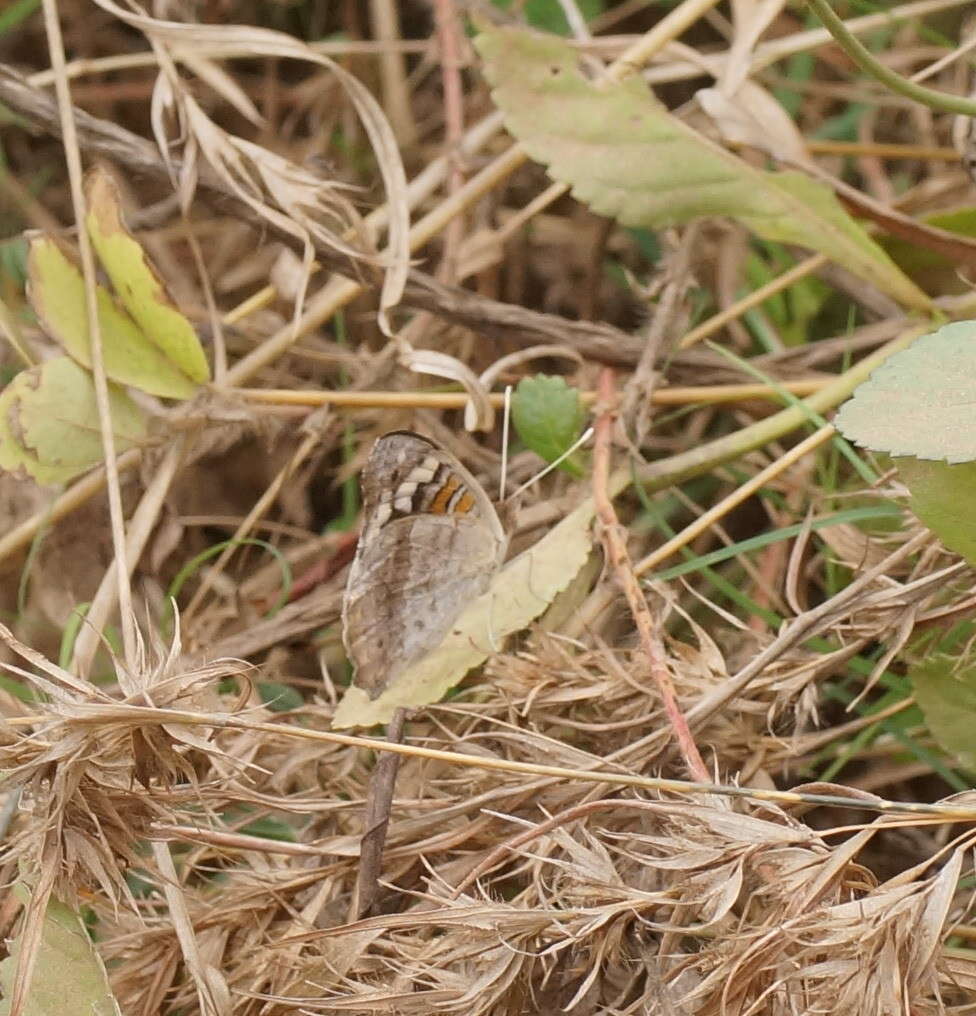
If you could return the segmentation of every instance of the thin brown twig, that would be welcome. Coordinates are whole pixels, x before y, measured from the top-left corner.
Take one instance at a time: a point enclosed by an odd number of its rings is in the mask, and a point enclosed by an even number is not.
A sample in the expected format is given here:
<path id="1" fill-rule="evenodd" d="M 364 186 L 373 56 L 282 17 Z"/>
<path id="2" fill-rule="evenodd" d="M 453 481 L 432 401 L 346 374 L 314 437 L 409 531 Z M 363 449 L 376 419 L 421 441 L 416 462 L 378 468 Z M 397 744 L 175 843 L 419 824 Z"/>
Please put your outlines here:
<path id="1" fill-rule="evenodd" d="M 679 706 L 664 652 L 646 601 L 633 569 L 621 526 L 608 491 L 612 436 L 616 413 L 615 406 L 616 396 L 614 374 L 609 367 L 601 371 L 598 389 L 603 408 L 596 418 L 592 486 L 597 515 L 600 521 L 605 552 L 626 597 L 638 631 L 641 645 L 683 758 L 692 777 L 701 782 L 708 781 L 709 775 Z"/>

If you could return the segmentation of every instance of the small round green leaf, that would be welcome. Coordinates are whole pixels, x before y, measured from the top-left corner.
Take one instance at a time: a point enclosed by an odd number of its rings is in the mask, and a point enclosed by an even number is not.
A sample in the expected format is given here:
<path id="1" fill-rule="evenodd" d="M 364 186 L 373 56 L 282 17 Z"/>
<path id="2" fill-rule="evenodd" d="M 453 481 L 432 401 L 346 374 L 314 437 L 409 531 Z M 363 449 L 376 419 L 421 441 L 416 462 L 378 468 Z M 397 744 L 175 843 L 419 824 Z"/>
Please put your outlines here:
<path id="1" fill-rule="evenodd" d="M 552 462 L 566 452 L 578 438 L 584 418 L 584 411 L 578 390 L 567 385 L 564 378 L 556 376 L 537 375 L 532 378 L 524 378 L 519 382 L 512 400 L 512 419 L 518 433 L 525 445 L 548 462 Z M 580 465 L 570 458 L 560 466 L 575 475 L 583 474 Z"/>
<path id="2" fill-rule="evenodd" d="M 906 349 L 889 357 L 840 409 L 834 420 L 835 425 L 850 441 L 878 452 L 956 463 L 976 461 L 976 321 L 953 323 L 919 339 Z"/>

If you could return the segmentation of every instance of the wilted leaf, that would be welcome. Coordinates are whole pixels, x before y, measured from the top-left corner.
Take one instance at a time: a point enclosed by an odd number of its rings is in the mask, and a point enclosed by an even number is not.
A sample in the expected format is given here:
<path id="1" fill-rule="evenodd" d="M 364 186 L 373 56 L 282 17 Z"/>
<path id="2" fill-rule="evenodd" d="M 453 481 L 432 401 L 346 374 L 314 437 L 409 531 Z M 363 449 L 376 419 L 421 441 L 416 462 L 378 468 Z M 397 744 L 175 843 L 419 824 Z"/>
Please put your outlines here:
<path id="1" fill-rule="evenodd" d="M 87 212 L 86 225 L 94 247 L 122 305 L 147 339 L 160 349 L 167 360 L 192 381 L 202 384 L 210 379 L 209 366 L 193 325 L 176 306 L 163 281 L 141 246 L 129 232 L 122 218 L 117 188 L 111 177 L 102 169 L 96 168 L 86 178 Z"/>
<path id="2" fill-rule="evenodd" d="M 958 661 L 948 656 L 933 656 L 911 669 L 910 674 L 915 690 L 916 699 L 924 715 L 929 729 L 939 746 L 949 754 L 955 756 L 966 766 L 976 770 L 976 744 L 972 733 L 976 725 L 976 664 L 958 665 Z"/>
<path id="3" fill-rule="evenodd" d="M 547 165 L 551 176 L 572 186 L 574 197 L 628 226 L 661 228 L 709 215 L 726 215 L 736 218 L 759 236 L 817 250 L 910 307 L 928 308 L 931 300 L 909 280 L 841 207 L 830 189 L 798 172 L 765 172 L 754 168 L 694 131 L 659 104 L 638 75 L 617 83 L 592 83 L 579 71 L 576 51 L 560 40 L 513 29 L 484 31 L 476 40 L 497 105 L 505 115 L 506 125 L 533 158 Z"/>
<path id="4" fill-rule="evenodd" d="M 963 556 L 971 564 L 976 566 L 976 462 L 952 464 L 905 457 L 896 459 L 900 477 L 910 490 L 910 507 L 917 517 L 936 534 L 947 548 Z"/>
<path id="5" fill-rule="evenodd" d="M 395 683 L 374 700 L 370 700 L 366 692 L 354 686 L 348 689 L 333 718 L 333 728 L 368 726 L 389 722 L 397 707 L 418 707 L 436 702 L 471 669 L 485 660 L 491 652 L 496 651 L 504 637 L 524 628 L 545 611 L 557 594 L 568 585 L 586 562 L 591 549 L 590 524 L 595 510 L 589 498 L 536 544 L 513 560 L 496 576 L 488 590 L 466 608 L 439 647 L 406 671 Z"/>
<path id="6" fill-rule="evenodd" d="M 120 1010 L 108 984 L 104 968 L 79 915 L 53 898 L 49 903 L 43 922 L 41 942 L 22 1016 L 117 1016 Z M 0 984 L 3 988 L 4 1000 L 0 1002 L 0 1016 L 8 1016 L 11 990 L 21 951 L 21 943 L 19 937 L 11 943 L 9 956 L 0 963 Z"/>
<path id="7" fill-rule="evenodd" d="M 60 357 L 19 373 L 0 393 L 0 468 L 12 472 L 22 468 L 41 484 L 64 483 L 103 460 L 99 420 L 91 375 L 68 357 Z M 146 420 L 141 409 L 117 386 L 109 386 L 109 400 L 117 451 L 138 444 L 146 436 Z"/>
<path id="8" fill-rule="evenodd" d="M 579 436 L 584 417 L 584 411 L 578 390 L 567 385 L 564 377 L 537 375 L 532 378 L 524 378 L 519 382 L 512 400 L 512 420 L 523 442 L 547 462 L 552 462 L 567 451 Z M 582 475 L 582 470 L 577 463 L 569 459 L 560 465 L 575 475 Z"/>
<path id="9" fill-rule="evenodd" d="M 835 426 L 851 441 L 873 450 L 891 454 L 958 463 L 976 460 L 976 334 L 976 321 L 952 323 L 918 339 L 907 348 L 889 357 L 854 393 L 853 397 L 841 407 L 834 420 Z"/>
<path id="10" fill-rule="evenodd" d="M 30 300 L 43 327 L 77 361 L 88 368 L 92 365 L 83 278 L 79 269 L 68 257 L 56 241 L 44 235 L 37 235 L 31 239 L 28 267 Z M 193 397 L 199 385 L 167 359 L 163 351 L 150 341 L 103 287 L 97 286 L 97 300 L 106 375 L 111 379 L 159 396 L 180 399 Z"/>

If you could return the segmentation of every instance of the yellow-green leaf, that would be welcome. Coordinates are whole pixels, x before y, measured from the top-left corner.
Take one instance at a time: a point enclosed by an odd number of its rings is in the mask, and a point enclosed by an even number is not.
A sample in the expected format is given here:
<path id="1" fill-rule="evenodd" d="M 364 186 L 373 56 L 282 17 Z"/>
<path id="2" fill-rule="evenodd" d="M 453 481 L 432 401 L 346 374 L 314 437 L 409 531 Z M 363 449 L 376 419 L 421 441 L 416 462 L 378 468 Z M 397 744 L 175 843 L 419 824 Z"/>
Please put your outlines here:
<path id="1" fill-rule="evenodd" d="M 118 1016 L 120 1010 L 109 986 L 104 967 L 79 915 L 53 898 L 48 904 L 43 923 L 40 945 L 22 1016 Z M 15 938 L 11 944 L 9 954 L 0 964 L 0 982 L 5 998 L 0 1003 L 0 1016 L 8 1016 L 10 1009 L 9 1001 L 17 964 L 22 954 L 20 938 Z"/>
<path id="2" fill-rule="evenodd" d="M 69 357 L 61 357 L 17 374 L 0 393 L 0 469 L 12 472 L 23 470 L 43 485 L 66 482 L 104 460 L 92 376 Z M 146 435 L 146 419 L 141 409 L 118 387 L 109 385 L 109 402 L 116 448 L 120 451 L 140 443 Z"/>
<path id="3" fill-rule="evenodd" d="M 506 126 L 535 160 L 545 164 L 554 178 L 570 185 L 576 198 L 628 226 L 659 228 L 710 215 L 729 215 L 763 238 L 803 246 L 822 253 L 911 308 L 928 309 L 932 302 L 842 208 L 829 188 L 798 172 L 767 172 L 758 170 L 696 132 L 659 103 L 638 75 L 613 83 L 589 81 L 579 70 L 577 52 L 560 39 L 513 29 L 483 31 L 476 41 L 495 100 L 505 117 Z"/>
<path id="4" fill-rule="evenodd" d="M 368 726 L 388 722 L 397 708 L 422 706 L 436 702 L 470 670 L 499 648 L 504 637 L 524 628 L 542 614 L 585 564 L 591 550 L 590 525 L 594 512 L 593 502 L 589 498 L 536 544 L 513 560 L 496 576 L 488 590 L 466 608 L 440 646 L 405 672 L 375 700 L 370 700 L 366 692 L 354 686 L 348 689 L 333 718 L 333 728 Z"/>
<path id="5" fill-rule="evenodd" d="M 193 325 L 176 306 L 163 281 L 142 247 L 128 230 L 122 217 L 117 188 L 111 177 L 102 168 L 94 168 L 86 179 L 87 214 L 86 225 L 94 247 L 122 305 L 147 338 L 161 350 L 167 359 L 192 381 L 205 384 L 210 378 L 209 365 Z"/>
<path id="6" fill-rule="evenodd" d="M 947 548 L 963 556 L 972 565 L 976 565 L 976 462 L 950 463 L 906 457 L 895 458 L 900 477 L 909 489 L 911 495 L 910 507 L 917 517 L 936 534 Z"/>
<path id="7" fill-rule="evenodd" d="M 92 363 L 83 277 L 77 266 L 57 241 L 40 233 L 31 238 L 28 260 L 29 293 L 32 305 L 42 326 L 76 361 L 90 368 Z M 167 359 L 162 350 L 148 339 L 134 322 L 117 304 L 105 288 L 97 286 L 97 302 L 106 375 L 113 380 L 162 397 L 185 399 L 195 394 L 199 385 Z"/>

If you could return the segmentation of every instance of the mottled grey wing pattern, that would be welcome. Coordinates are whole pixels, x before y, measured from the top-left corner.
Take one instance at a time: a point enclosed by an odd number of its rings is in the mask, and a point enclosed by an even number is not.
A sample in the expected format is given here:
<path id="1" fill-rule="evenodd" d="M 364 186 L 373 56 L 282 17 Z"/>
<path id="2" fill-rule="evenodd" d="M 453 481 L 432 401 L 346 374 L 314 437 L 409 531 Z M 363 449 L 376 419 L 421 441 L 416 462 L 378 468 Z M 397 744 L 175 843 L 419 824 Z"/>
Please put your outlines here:
<path id="1" fill-rule="evenodd" d="M 455 458 L 433 442 L 411 432 L 399 431 L 382 436 L 375 444 L 360 479 L 364 498 L 364 525 L 349 575 L 343 603 L 343 637 L 347 652 L 355 668 L 355 683 L 375 699 L 407 669 L 439 644 L 463 609 L 486 589 L 505 557 L 506 539 L 497 514 L 481 486 Z"/>

